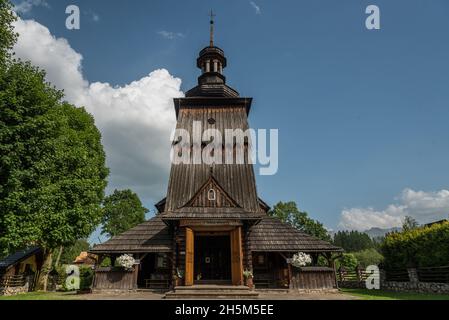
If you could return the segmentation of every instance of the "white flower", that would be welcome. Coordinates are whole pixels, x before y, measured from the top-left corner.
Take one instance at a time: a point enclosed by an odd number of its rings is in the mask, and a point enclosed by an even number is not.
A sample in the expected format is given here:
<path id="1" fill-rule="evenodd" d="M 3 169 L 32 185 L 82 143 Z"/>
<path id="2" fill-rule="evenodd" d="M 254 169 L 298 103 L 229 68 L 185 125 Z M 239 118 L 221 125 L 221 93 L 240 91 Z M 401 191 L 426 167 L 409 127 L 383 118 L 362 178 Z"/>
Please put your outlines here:
<path id="1" fill-rule="evenodd" d="M 298 268 L 303 267 L 312 263 L 312 259 L 310 255 L 301 252 L 299 253 L 294 255 L 292 261 L 291 260 L 291 265 Z"/>
<path id="2" fill-rule="evenodd" d="M 133 267 L 135 263 L 135 260 L 131 255 L 125 254 L 117 258 L 117 261 L 118 265 L 126 269 L 127 270 L 132 270 Z"/>

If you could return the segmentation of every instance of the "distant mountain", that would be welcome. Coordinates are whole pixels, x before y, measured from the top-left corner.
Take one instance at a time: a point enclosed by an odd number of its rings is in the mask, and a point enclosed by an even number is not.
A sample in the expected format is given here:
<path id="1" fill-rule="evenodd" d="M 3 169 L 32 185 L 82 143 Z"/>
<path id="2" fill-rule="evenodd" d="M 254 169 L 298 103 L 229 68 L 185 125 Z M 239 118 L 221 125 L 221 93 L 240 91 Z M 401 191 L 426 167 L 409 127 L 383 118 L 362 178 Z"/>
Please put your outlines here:
<path id="1" fill-rule="evenodd" d="M 377 228 L 372 228 L 366 231 L 363 232 L 367 234 L 370 236 L 370 237 L 374 239 L 375 238 L 383 237 L 387 234 L 392 232 L 396 232 L 401 231 L 401 228 L 396 227 L 394 228 L 387 229 Z"/>

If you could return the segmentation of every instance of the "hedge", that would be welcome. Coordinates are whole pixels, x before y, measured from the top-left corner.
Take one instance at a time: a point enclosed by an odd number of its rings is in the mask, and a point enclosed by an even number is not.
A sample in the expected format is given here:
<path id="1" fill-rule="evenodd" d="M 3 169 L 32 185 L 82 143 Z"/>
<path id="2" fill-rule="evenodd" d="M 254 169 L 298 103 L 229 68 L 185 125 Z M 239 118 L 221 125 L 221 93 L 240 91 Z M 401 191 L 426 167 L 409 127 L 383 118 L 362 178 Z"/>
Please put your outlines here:
<path id="1" fill-rule="evenodd" d="M 445 222 L 427 227 L 423 227 L 404 232 L 398 232 L 387 235 L 381 247 L 381 250 L 385 258 L 384 263 L 387 268 L 431 267 L 445 266 L 449 266 L 449 222 Z"/>

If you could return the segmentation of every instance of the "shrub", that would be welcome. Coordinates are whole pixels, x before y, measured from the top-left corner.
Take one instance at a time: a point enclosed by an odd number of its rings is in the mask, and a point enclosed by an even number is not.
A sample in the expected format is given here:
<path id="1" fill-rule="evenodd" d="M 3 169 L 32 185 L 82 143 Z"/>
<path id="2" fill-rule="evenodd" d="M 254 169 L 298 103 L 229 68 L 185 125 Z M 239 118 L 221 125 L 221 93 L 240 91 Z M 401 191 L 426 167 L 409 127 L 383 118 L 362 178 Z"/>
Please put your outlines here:
<path id="1" fill-rule="evenodd" d="M 371 248 L 372 249 L 368 249 L 353 253 L 361 267 L 365 268 L 371 265 L 378 265 L 383 261 L 384 257 L 375 249 Z"/>
<path id="2" fill-rule="evenodd" d="M 101 262 L 100 266 L 103 267 L 112 267 L 112 263 L 110 258 L 108 257 L 107 257 Z"/>
<path id="3" fill-rule="evenodd" d="M 344 253 L 342 257 L 336 261 L 336 266 L 337 270 L 341 268 L 342 267 L 347 270 L 351 270 L 349 271 L 355 270 L 358 264 L 358 261 L 354 254 L 350 253 Z"/>
<path id="4" fill-rule="evenodd" d="M 80 269 L 80 289 L 81 291 L 90 289 L 93 281 L 94 273 L 94 272 L 91 267 L 83 266 L 81 266 Z"/>
<path id="5" fill-rule="evenodd" d="M 387 235 L 384 242 L 381 247 L 382 253 L 385 258 L 385 267 L 390 268 L 425 267 L 445 266 L 449 264 L 449 222 L 444 222 L 428 227 L 423 227 L 399 233 L 394 233 Z"/>

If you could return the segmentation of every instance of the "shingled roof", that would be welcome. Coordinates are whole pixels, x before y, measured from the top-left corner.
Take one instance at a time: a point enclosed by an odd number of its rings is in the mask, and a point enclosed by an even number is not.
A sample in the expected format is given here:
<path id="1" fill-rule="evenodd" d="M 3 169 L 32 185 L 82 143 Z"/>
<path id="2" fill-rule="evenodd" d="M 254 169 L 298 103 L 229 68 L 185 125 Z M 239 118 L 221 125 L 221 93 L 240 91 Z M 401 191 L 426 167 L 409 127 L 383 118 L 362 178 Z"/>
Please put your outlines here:
<path id="1" fill-rule="evenodd" d="M 176 210 L 164 213 L 159 216 L 166 221 L 170 220 L 189 219 L 202 219 L 200 220 L 209 219 L 228 219 L 251 220 L 257 220 L 261 219 L 265 215 L 262 213 L 248 212 L 243 209 L 239 208 L 193 208 L 186 207 Z"/>
<path id="2" fill-rule="evenodd" d="M 97 254 L 106 253 L 130 253 L 141 252 L 139 253 L 148 252 L 172 252 L 172 237 L 169 232 L 169 230 L 165 223 L 159 217 L 155 217 L 117 236 L 102 244 L 96 246 L 88 252 Z"/>
<path id="3" fill-rule="evenodd" d="M 24 260 L 33 255 L 40 253 L 42 249 L 38 247 L 32 247 L 22 250 L 20 250 L 5 258 L 1 260 L 0 261 L 0 270 L 8 269 L 10 267 Z"/>
<path id="4" fill-rule="evenodd" d="M 276 218 L 266 217 L 258 224 L 252 228 L 249 237 L 249 244 L 252 251 L 293 252 L 339 252 L 343 251 L 341 248 L 334 246 L 327 242 L 318 239 L 296 229 L 290 225 L 282 222 Z"/>

